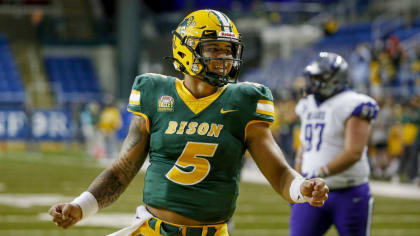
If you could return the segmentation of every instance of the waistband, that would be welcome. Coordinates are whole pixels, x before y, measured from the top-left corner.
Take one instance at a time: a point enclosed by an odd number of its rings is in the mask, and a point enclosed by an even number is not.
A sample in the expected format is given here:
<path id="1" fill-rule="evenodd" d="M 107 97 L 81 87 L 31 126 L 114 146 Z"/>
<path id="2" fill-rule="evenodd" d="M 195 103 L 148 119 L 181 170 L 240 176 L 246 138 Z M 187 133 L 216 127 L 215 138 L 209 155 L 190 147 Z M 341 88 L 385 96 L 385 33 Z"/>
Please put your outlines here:
<path id="1" fill-rule="evenodd" d="M 349 179 L 343 179 L 339 176 L 333 176 L 325 178 L 325 181 L 330 190 L 336 190 L 354 187 L 364 184 L 368 183 L 368 178 L 366 177 L 356 177 Z"/>
<path id="2" fill-rule="evenodd" d="M 158 232 L 164 236 L 213 236 L 218 230 L 222 228 L 225 224 L 210 225 L 196 226 L 190 226 L 178 225 L 167 222 L 155 217 L 151 217 L 148 221 L 149 226 L 154 230 Z"/>
<path id="3" fill-rule="evenodd" d="M 347 187 L 331 188 L 329 190 L 330 193 L 334 192 L 338 192 L 349 191 L 353 189 L 355 189 L 361 187 L 367 186 L 369 189 L 369 183 L 367 182 L 365 182 L 360 184 L 348 186 Z"/>

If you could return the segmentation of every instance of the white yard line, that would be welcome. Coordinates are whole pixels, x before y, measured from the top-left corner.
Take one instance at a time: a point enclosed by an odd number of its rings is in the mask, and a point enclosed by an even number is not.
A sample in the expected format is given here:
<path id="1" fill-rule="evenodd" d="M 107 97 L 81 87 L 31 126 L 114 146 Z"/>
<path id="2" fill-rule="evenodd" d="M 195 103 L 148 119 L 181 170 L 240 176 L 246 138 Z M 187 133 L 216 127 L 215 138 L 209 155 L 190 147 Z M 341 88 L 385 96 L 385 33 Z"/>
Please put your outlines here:
<path id="1" fill-rule="evenodd" d="M 79 222 L 76 226 L 96 226 L 100 227 L 104 226 L 114 228 L 122 228 L 128 226 L 131 222 L 135 212 L 134 213 L 134 210 L 132 214 L 126 213 L 98 213 L 94 215 L 93 215 L 86 219 Z M 42 213 L 38 215 L 38 219 L 44 221 L 49 221 L 51 220 L 51 216 L 47 213 Z"/>
<path id="2" fill-rule="evenodd" d="M 0 194 L 0 204 L 23 208 L 29 208 L 33 206 L 48 206 L 58 202 L 67 202 L 72 200 L 74 198 L 65 197 L 61 195 L 55 194 Z"/>
<path id="3" fill-rule="evenodd" d="M 0 235 L 26 236 L 28 235 L 33 236 L 46 236 L 67 235 L 73 235 L 75 234 L 70 231 L 62 231 L 64 230 L 57 227 L 56 228 L 58 229 L 30 229 L 32 228 L 24 229 L 0 229 Z M 84 229 L 83 231 L 78 233 L 77 235 L 80 236 L 102 235 L 107 235 L 111 232 L 110 231 L 109 229 L 102 230 L 104 229 Z"/>
<path id="4" fill-rule="evenodd" d="M 400 228 L 383 228 L 379 229 L 372 229 L 372 235 L 389 236 L 397 236 L 414 235 L 420 235 L 420 230 L 418 229 Z"/>
<path id="5" fill-rule="evenodd" d="M 387 182 L 375 181 L 370 181 L 370 185 L 373 195 L 389 197 L 409 199 L 420 199 L 420 188 L 415 186 L 416 185 L 404 184 Z M 241 181 L 254 183 L 269 184 L 263 175 L 255 165 L 256 164 L 251 164 L 247 163 L 244 167 L 241 173 Z"/>
<path id="6" fill-rule="evenodd" d="M 376 181 L 371 181 L 370 184 L 371 190 L 374 195 L 382 196 L 399 198 L 414 199 L 420 199 L 420 188 L 414 185 L 397 183 L 384 182 Z"/>
<path id="7" fill-rule="evenodd" d="M 49 206 L 57 202 L 66 202 L 71 201 L 72 198 L 56 194 L 0 194 L 0 204 L 4 204 L 13 206 L 25 208 L 33 206 Z M 104 226 L 117 229 L 125 227 L 129 225 L 135 212 L 134 209 L 132 213 L 99 213 L 90 217 L 89 218 L 78 223 L 77 226 Z M 275 223 L 280 221 L 287 222 L 288 218 L 287 216 L 267 215 L 261 216 L 256 216 L 245 214 L 247 206 L 243 206 L 241 210 L 243 214 L 239 214 L 234 217 L 237 221 L 249 223 L 255 222 L 258 219 L 264 218 L 266 222 Z M 375 214 L 375 223 L 407 222 L 414 223 L 418 222 L 418 219 L 412 215 L 399 216 L 398 218 L 388 215 Z M 268 235 L 273 234 L 282 236 L 283 230 L 275 229 L 254 229 L 252 230 L 244 230 L 244 235 Z M 22 217 L 18 215 L 7 215 L 5 216 L 0 216 L 0 221 L 5 222 L 31 222 L 35 219 L 32 217 Z M 36 215 L 36 218 L 42 221 L 50 221 L 51 217 L 47 212 Z M 253 209 L 247 209 L 253 211 L 254 206 L 248 206 Z M 394 229 L 396 233 L 399 233 L 398 229 Z M 418 213 L 414 213 L 415 216 Z"/>
<path id="8" fill-rule="evenodd" d="M 259 235 L 257 236 L 274 235 L 286 235 L 289 233 L 289 229 L 235 229 L 234 231 L 235 235 L 248 236 L 252 236 Z"/>

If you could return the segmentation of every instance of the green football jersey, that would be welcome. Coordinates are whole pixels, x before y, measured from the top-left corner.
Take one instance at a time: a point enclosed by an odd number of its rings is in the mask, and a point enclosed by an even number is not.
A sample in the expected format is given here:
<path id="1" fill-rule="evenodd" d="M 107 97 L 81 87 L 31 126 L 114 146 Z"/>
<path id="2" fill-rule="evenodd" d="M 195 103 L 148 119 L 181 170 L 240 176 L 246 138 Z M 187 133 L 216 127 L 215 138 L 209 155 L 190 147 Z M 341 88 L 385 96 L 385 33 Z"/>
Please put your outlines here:
<path id="1" fill-rule="evenodd" d="M 133 86 L 128 107 L 128 111 L 147 118 L 150 135 L 150 165 L 146 172 L 143 200 L 146 204 L 174 211 L 182 215 L 199 221 L 210 222 L 218 222 L 228 220 L 235 210 L 238 193 L 238 184 L 242 158 L 247 147 L 245 142 L 247 125 L 256 122 L 273 122 L 274 109 L 271 91 L 263 85 L 252 83 L 245 83 L 229 84 L 221 88 L 215 93 L 207 97 L 197 99 L 183 86 L 183 81 L 173 77 L 155 74 L 144 74 L 137 77 Z"/>

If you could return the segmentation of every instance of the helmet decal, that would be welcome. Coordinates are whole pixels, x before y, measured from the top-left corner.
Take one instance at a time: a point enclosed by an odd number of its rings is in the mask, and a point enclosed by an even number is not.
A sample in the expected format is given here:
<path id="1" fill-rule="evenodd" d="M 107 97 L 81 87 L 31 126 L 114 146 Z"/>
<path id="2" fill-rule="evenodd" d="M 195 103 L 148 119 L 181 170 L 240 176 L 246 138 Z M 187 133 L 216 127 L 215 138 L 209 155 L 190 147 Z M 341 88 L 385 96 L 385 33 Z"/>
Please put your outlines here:
<path id="1" fill-rule="evenodd" d="M 231 32 L 227 32 L 221 31 L 218 36 L 225 37 L 236 38 L 236 35 L 235 34 Z"/>
<path id="2" fill-rule="evenodd" d="M 183 37 L 185 34 L 185 30 L 186 32 L 187 27 L 191 25 L 193 27 L 195 26 L 195 22 L 192 20 L 194 20 L 194 16 L 191 16 L 185 19 L 179 24 L 180 30 L 179 34 L 180 33 Z"/>

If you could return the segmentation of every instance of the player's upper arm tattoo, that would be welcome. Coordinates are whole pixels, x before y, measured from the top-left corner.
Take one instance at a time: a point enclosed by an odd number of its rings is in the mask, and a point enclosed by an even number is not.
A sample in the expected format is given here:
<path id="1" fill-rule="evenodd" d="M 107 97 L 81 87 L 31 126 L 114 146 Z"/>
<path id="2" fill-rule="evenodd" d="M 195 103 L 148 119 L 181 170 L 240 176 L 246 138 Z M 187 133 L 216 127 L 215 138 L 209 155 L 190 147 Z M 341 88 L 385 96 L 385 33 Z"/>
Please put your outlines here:
<path id="1" fill-rule="evenodd" d="M 139 116 L 134 116 L 130 126 L 129 132 L 123 143 L 117 159 L 112 164 L 112 165 L 102 172 L 94 181 L 89 188 L 88 191 L 94 195 L 98 202 L 99 208 L 103 208 L 109 205 L 119 197 L 138 172 L 144 162 L 149 150 L 149 135 L 146 130 L 146 122 L 144 118 Z"/>

